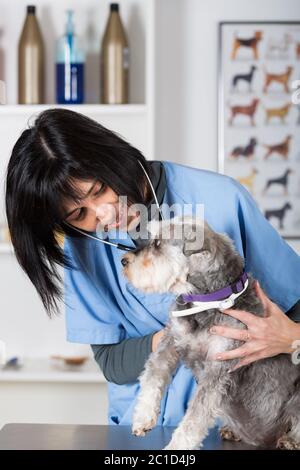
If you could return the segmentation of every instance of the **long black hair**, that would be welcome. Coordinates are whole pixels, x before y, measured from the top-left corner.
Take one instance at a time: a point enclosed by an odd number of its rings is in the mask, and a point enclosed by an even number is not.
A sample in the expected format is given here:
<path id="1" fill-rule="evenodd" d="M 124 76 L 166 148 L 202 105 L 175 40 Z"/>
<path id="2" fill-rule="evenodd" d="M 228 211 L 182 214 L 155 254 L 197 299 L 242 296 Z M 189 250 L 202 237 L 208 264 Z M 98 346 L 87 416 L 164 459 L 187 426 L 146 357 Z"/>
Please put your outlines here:
<path id="1" fill-rule="evenodd" d="M 46 109 L 38 115 L 33 125 L 23 131 L 13 148 L 7 169 L 5 195 L 8 226 L 17 261 L 28 276 L 35 287 L 49 316 L 59 311 L 57 301 L 63 299 L 62 281 L 58 271 L 58 265 L 73 269 L 73 265 L 61 246 L 57 236 L 66 235 L 79 237 L 83 236 L 69 228 L 63 223 L 64 211 L 62 201 L 71 200 L 78 203 L 82 195 L 74 183 L 74 179 L 85 181 L 90 180 L 97 180 L 104 183 L 119 195 L 126 195 L 129 203 L 147 203 L 150 194 L 148 182 L 138 160 L 142 163 L 151 178 L 151 167 L 140 151 L 132 146 L 118 134 L 106 128 L 94 120 L 80 113 L 61 108 Z"/>

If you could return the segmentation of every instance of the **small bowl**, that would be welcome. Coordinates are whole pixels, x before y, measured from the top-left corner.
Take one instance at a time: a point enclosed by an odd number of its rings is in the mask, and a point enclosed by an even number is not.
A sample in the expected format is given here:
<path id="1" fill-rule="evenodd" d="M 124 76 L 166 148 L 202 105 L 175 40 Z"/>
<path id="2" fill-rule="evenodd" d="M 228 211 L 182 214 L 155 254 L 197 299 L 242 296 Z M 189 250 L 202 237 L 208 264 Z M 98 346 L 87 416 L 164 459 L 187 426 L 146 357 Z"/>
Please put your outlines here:
<path id="1" fill-rule="evenodd" d="M 62 362 L 66 365 L 71 366 L 75 366 L 77 367 L 82 365 L 88 360 L 88 356 L 66 356 L 54 355 L 50 357 L 52 358 L 50 359 L 58 360 Z"/>

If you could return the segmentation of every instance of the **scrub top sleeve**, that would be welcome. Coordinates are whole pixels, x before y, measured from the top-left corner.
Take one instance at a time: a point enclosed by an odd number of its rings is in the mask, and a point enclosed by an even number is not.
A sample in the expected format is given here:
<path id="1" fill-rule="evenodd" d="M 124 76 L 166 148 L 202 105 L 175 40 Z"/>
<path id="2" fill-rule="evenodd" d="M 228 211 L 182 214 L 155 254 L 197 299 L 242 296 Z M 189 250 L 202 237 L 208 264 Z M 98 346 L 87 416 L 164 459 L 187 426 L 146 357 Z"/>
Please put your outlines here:
<path id="1" fill-rule="evenodd" d="M 106 306 L 105 296 L 98 290 L 87 272 L 82 269 L 72 269 L 64 268 L 64 284 L 65 312 L 67 340 L 71 342 L 90 344 L 109 344 L 121 342 L 125 337 L 125 331 L 122 325 L 118 321 L 117 316 L 114 317 L 114 312 Z M 78 267 L 73 251 L 66 240 L 64 250 L 71 260 L 72 264 Z"/>
<path id="2" fill-rule="evenodd" d="M 300 297 L 300 257 L 279 234 L 263 215 L 256 203 L 248 191 L 237 181 L 233 180 L 236 190 L 236 197 L 238 217 L 243 244 L 245 260 L 245 267 L 246 271 L 251 273 L 260 283 L 265 292 L 271 300 L 277 304 L 285 313 L 299 301 Z"/>

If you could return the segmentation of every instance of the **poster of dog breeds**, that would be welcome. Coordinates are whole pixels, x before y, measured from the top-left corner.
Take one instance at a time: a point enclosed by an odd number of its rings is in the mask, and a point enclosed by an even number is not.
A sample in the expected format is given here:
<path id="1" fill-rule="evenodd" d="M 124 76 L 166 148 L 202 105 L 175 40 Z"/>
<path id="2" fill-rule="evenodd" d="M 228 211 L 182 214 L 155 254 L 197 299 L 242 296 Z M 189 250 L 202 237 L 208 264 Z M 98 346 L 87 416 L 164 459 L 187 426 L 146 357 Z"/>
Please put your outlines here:
<path id="1" fill-rule="evenodd" d="M 219 26 L 219 137 L 218 141 L 219 151 L 219 171 L 234 178 L 247 189 L 254 199 L 264 216 L 284 238 L 300 238 L 300 22 L 222 22 Z"/>

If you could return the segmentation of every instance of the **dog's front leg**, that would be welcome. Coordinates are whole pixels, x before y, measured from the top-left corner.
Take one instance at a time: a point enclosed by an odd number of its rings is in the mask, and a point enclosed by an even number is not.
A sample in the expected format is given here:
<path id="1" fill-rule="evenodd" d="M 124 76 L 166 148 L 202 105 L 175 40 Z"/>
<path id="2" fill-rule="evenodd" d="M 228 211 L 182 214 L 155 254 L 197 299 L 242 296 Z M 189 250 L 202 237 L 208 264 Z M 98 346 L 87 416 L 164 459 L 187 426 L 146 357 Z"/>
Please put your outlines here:
<path id="1" fill-rule="evenodd" d="M 194 396 L 189 402 L 186 414 L 173 434 L 170 442 L 165 448 L 165 450 L 193 450 L 202 446 L 202 442 L 206 436 L 209 430 L 213 425 L 216 418 L 219 414 L 222 394 L 221 391 L 221 387 L 217 383 L 212 384 L 208 377 L 204 377 L 197 388 Z"/>
<path id="2" fill-rule="evenodd" d="M 171 380 L 173 371 L 175 370 L 179 360 L 179 356 L 175 349 L 173 338 L 166 333 L 159 342 L 157 350 L 151 353 L 145 365 L 144 370 L 139 378 L 140 384 L 140 391 L 137 398 L 137 403 L 134 410 L 133 419 L 132 433 L 138 436 L 144 436 L 146 431 L 150 430 L 155 426 L 160 410 L 160 404 L 165 388 Z"/>

